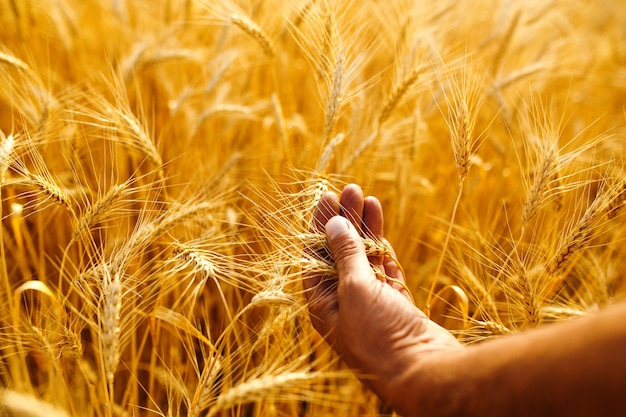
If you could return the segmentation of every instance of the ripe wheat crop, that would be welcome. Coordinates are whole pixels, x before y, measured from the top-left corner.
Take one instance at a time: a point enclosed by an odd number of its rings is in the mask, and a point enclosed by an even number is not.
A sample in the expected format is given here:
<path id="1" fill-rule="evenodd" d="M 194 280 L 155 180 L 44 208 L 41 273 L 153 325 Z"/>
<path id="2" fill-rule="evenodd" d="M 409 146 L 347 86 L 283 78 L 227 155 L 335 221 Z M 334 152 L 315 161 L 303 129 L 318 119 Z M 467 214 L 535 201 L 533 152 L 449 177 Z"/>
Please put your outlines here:
<path id="1" fill-rule="evenodd" d="M 302 273 L 335 274 L 324 236 L 310 231 L 313 210 L 324 193 L 354 181 L 381 200 L 385 211 L 385 237 L 394 247 L 415 303 L 468 344 L 587 314 L 624 298 L 626 262 L 625 190 L 626 98 L 626 2 L 606 0 L 601 7 L 585 1 L 506 1 L 204 0 L 105 1 L 101 0 L 0 0 L 0 220 L 0 414 L 14 416 L 343 416 L 388 415 L 390 411 L 358 382 L 311 327 L 301 284 Z M 388 253 L 385 244 L 369 239 L 363 242 L 372 254 Z"/>

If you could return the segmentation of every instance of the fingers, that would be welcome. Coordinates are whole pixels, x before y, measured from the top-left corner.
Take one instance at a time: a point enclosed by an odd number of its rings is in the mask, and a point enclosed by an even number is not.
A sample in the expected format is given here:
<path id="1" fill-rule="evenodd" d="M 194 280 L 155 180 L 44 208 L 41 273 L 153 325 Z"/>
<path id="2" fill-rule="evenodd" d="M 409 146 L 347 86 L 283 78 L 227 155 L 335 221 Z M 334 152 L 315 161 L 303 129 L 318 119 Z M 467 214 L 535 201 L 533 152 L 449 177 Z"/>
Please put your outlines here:
<path id="1" fill-rule="evenodd" d="M 381 269 L 387 276 L 404 282 L 402 270 L 395 261 L 395 253 L 383 236 L 384 222 L 382 205 L 377 198 L 370 196 L 364 198 L 362 189 L 357 184 L 348 184 L 344 188 L 339 198 L 334 192 L 329 192 L 323 195 L 315 209 L 310 232 L 315 233 L 329 233 L 329 230 L 341 234 L 345 232 L 346 222 L 329 226 L 330 220 L 338 215 L 348 219 L 354 231 L 350 238 L 343 239 L 335 245 L 331 252 L 339 277 L 350 274 L 350 276 L 361 274 L 368 277 L 372 277 L 370 264 Z M 336 295 L 336 289 L 337 281 L 319 273 L 303 273 L 303 284 L 306 298 L 314 311 L 328 310 L 321 306 L 326 303 L 325 298 L 331 298 Z M 363 245 L 360 236 L 366 236 L 378 242 L 385 242 L 391 253 L 391 257 L 382 255 L 365 257 L 366 263 L 361 259 L 360 252 Z M 392 284 L 395 289 L 402 289 L 398 284 Z M 325 254 L 315 254 L 323 259 Z M 358 239 L 354 240 L 355 235 Z"/>
<path id="2" fill-rule="evenodd" d="M 382 242 L 383 236 L 383 229 L 384 223 L 382 206 L 377 198 L 369 196 L 364 199 L 363 215 L 362 220 L 364 235 L 372 239 L 377 242 Z M 384 256 L 370 256 L 369 259 L 372 265 L 382 269 Z"/>
<path id="3" fill-rule="evenodd" d="M 328 240 L 330 252 L 333 257 L 338 278 L 332 279 L 317 278 L 317 284 L 308 291 L 310 317 L 314 327 L 337 352 L 342 353 L 343 349 L 339 326 L 339 314 L 340 304 L 346 303 L 347 292 L 341 288 L 346 286 L 346 281 L 358 279 L 362 277 L 372 275 L 360 236 L 349 220 L 342 216 L 336 215 L 326 223 L 325 230 Z M 309 280 L 308 285 L 312 285 L 313 280 Z"/>
<path id="4" fill-rule="evenodd" d="M 314 211 L 310 232 L 315 233 L 324 233 L 326 223 L 329 219 L 338 214 L 340 210 L 339 205 L 339 198 L 335 193 L 329 192 L 323 195 Z M 303 285 L 307 301 L 311 302 L 329 293 L 329 286 L 333 283 L 329 281 L 323 282 L 324 274 L 315 274 L 305 273 L 303 277 Z"/>
<path id="5" fill-rule="evenodd" d="M 303 284 L 313 326 L 334 346 L 341 343 L 342 338 L 338 336 L 337 331 L 339 316 L 339 304 L 363 299 L 363 294 L 371 294 L 372 284 L 380 286 L 372 270 L 371 265 L 379 268 L 392 278 L 403 281 L 403 274 L 401 268 L 395 261 L 393 249 L 383 238 L 384 221 L 382 206 L 379 200 L 372 196 L 364 198 L 362 189 L 353 183 L 345 186 L 340 196 L 330 191 L 323 195 L 314 211 L 310 227 L 310 233 L 325 233 L 328 240 L 328 254 L 307 252 L 305 256 L 322 259 L 330 254 L 336 269 L 336 274 L 326 275 L 315 268 L 303 273 Z M 389 249 L 390 256 L 379 255 L 367 257 L 362 235 L 378 242 L 384 242 Z M 388 281 L 392 288 L 404 292 L 402 285 Z"/>
<path id="6" fill-rule="evenodd" d="M 401 269 L 395 260 L 397 259 L 395 251 L 389 242 L 384 238 L 382 240 L 385 245 L 389 250 L 391 256 L 385 256 L 383 262 L 384 270 L 386 274 L 390 277 L 398 280 L 404 282 L 405 280 L 404 276 Z"/>
<path id="7" fill-rule="evenodd" d="M 311 232 L 324 233 L 325 226 L 329 219 L 340 213 L 340 204 L 338 196 L 332 192 L 327 192 L 322 197 L 315 208 L 313 216 L 312 228 Z"/>
<path id="8" fill-rule="evenodd" d="M 353 283 L 363 280 L 371 280 L 375 279 L 371 270 L 369 261 L 365 252 L 365 248 L 360 235 L 354 226 L 342 216 L 335 216 L 329 220 L 326 226 L 326 232 L 328 239 L 329 246 L 335 265 L 339 279 L 339 299 L 350 296 L 347 294 L 341 294 L 342 288 L 351 287 Z"/>
<path id="9" fill-rule="evenodd" d="M 362 222 L 364 203 L 364 199 L 362 190 L 357 184 L 350 184 L 345 186 L 341 194 L 340 203 L 341 208 L 340 213 L 343 216 L 349 219 L 357 231 L 360 236 L 362 233 Z"/>
<path id="10" fill-rule="evenodd" d="M 337 296 L 337 286 L 338 284 L 336 280 L 325 280 L 315 290 L 315 294 L 311 299 L 308 304 L 311 322 L 313 326 L 321 336 L 322 335 L 331 346 L 335 346 L 337 342 L 337 337 L 335 333 L 338 321 L 339 305 L 339 300 Z"/>
<path id="11" fill-rule="evenodd" d="M 364 198 L 362 189 L 357 184 L 349 184 L 344 187 L 340 197 L 331 192 L 327 193 L 323 196 L 315 210 L 311 230 L 313 232 L 319 233 L 324 231 L 324 227 L 330 218 L 338 214 L 350 220 L 357 233 L 361 236 L 366 236 L 378 242 L 382 241 L 383 237 L 384 220 L 382 206 L 380 202 L 377 198 L 370 196 Z M 369 263 L 384 270 L 384 256 L 369 256 Z M 305 290 L 310 289 L 318 285 L 320 279 L 308 279 L 305 283 Z"/>
<path id="12" fill-rule="evenodd" d="M 364 199 L 362 222 L 365 234 L 375 240 L 381 241 L 383 237 L 383 232 L 384 220 L 382 207 L 380 201 L 375 197 L 369 196 Z"/>

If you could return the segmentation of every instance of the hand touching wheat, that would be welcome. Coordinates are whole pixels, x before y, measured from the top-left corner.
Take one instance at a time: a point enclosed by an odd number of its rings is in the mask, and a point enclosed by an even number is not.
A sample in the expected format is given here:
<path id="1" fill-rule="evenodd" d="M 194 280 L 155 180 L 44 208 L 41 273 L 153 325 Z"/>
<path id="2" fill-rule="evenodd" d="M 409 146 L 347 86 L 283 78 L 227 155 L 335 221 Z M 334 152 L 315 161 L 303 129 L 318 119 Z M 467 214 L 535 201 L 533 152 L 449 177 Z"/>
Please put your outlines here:
<path id="1" fill-rule="evenodd" d="M 339 198 L 334 192 L 325 194 L 315 209 L 311 232 L 325 232 L 336 269 L 336 278 L 309 273 L 303 281 L 313 325 L 366 384 L 389 405 L 404 416 L 494 416 L 509 415 L 532 416 L 589 416 L 624 415 L 623 393 L 626 388 L 626 360 L 622 350 L 626 343 L 626 304 L 621 304 L 588 318 L 551 326 L 465 348 L 447 331 L 428 319 L 426 315 L 411 303 L 393 248 L 367 256 L 364 240 L 383 241 L 383 214 L 379 201 L 372 197 L 364 198 L 359 186 L 347 185 Z M 391 280 L 376 279 L 381 273 L 390 276 Z"/>
<path id="2" fill-rule="evenodd" d="M 330 249 L 337 271 L 338 280 L 316 275 L 305 276 L 304 283 L 313 325 L 372 390 L 392 406 L 397 402 L 394 381 L 400 381 L 405 370 L 415 365 L 417 360 L 435 352 L 463 350 L 461 346 L 452 335 L 428 319 L 424 313 L 414 306 L 404 284 L 404 279 L 391 246 L 389 252 L 391 256 L 367 256 L 362 237 L 383 241 L 383 214 L 380 202 L 374 197 L 364 197 L 361 189 L 355 185 L 347 185 L 339 197 L 331 192 L 324 195 L 316 208 L 312 225 L 313 231 L 326 232 Z M 386 283 L 376 278 L 375 268 L 391 278 Z"/>

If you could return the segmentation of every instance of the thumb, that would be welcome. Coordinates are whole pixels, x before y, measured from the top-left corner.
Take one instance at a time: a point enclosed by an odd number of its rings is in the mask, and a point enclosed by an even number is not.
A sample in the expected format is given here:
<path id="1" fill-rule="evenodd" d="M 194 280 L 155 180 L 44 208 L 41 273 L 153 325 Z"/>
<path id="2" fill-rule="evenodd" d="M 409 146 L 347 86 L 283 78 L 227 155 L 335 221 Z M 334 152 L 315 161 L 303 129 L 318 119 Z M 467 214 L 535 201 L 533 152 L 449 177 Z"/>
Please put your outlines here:
<path id="1" fill-rule="evenodd" d="M 356 229 L 352 225 L 349 220 L 341 216 L 335 216 L 328 221 L 325 228 L 329 244 L 329 248 L 336 267 L 340 285 L 344 284 L 352 283 L 356 280 L 365 279 L 372 277 L 371 271 L 363 242 Z"/>

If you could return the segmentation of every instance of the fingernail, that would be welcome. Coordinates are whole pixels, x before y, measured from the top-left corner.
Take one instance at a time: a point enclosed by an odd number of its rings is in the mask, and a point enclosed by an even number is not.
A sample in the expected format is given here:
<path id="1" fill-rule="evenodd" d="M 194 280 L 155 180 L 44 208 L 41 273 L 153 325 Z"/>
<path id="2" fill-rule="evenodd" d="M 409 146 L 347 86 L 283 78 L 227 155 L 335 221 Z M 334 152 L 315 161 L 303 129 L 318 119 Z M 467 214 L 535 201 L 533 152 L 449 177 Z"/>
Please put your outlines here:
<path id="1" fill-rule="evenodd" d="M 329 220 L 326 225 L 326 233 L 329 239 L 333 239 L 337 236 L 348 231 L 349 229 L 349 221 L 346 219 L 338 216 Z"/>

